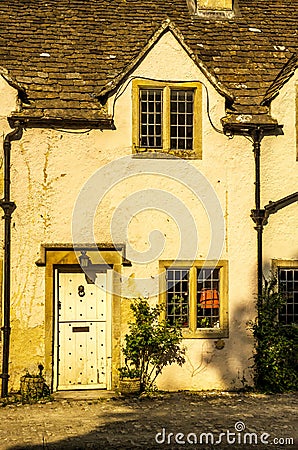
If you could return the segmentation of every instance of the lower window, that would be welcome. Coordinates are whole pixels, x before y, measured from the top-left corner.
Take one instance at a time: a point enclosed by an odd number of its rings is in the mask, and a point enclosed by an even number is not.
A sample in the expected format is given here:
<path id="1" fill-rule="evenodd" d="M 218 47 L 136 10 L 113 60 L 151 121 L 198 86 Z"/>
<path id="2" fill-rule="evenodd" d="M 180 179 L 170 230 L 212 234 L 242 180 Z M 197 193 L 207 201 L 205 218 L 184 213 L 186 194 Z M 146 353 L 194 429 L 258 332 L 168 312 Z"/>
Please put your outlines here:
<path id="1" fill-rule="evenodd" d="M 223 261 L 214 266 L 210 263 L 198 263 L 188 267 L 187 264 L 175 265 L 165 262 L 161 263 L 165 272 L 165 281 L 164 292 L 162 295 L 162 300 L 166 305 L 165 310 L 166 318 L 170 324 L 178 324 L 183 327 L 183 337 L 224 337 L 228 335 L 227 285 L 227 263 Z"/>
<path id="2" fill-rule="evenodd" d="M 286 302 L 284 306 L 279 310 L 279 321 L 284 324 L 289 325 L 289 324 L 298 323 L 298 267 L 278 267 L 278 277 L 279 291 L 286 297 Z"/>

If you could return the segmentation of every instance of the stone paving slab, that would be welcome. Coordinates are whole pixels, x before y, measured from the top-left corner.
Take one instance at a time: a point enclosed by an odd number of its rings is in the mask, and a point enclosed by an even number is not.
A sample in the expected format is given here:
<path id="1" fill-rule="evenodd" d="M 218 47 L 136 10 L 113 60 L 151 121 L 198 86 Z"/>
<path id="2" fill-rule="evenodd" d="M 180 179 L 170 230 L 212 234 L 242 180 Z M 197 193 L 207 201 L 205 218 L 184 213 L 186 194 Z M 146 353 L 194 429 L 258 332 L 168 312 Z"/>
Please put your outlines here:
<path id="1" fill-rule="evenodd" d="M 10 450 L 31 449 L 102 449 L 106 450 L 119 449 L 127 450 L 134 449 L 184 449 L 234 449 L 243 450 L 252 448 L 263 449 L 298 449 L 297 420 L 297 404 L 298 394 L 275 395 L 216 393 L 183 393 L 160 394 L 152 398 L 125 398 L 114 397 L 97 400 L 78 400 L 62 399 L 47 403 L 30 405 L 10 405 L 0 408 L 0 449 Z"/>

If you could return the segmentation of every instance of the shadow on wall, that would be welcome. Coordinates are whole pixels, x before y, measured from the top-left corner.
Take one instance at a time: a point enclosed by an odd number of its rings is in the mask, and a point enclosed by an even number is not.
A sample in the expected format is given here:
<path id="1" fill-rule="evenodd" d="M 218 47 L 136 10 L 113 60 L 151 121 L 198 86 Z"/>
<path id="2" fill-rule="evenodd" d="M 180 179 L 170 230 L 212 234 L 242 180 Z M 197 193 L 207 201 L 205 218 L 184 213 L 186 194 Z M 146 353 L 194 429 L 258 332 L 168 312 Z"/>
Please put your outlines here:
<path id="1" fill-rule="evenodd" d="M 253 385 L 253 367 L 254 361 L 253 357 L 254 351 L 254 341 L 251 327 L 248 322 L 256 317 L 255 304 L 249 301 L 248 304 L 233 308 L 232 318 L 230 319 L 229 330 L 229 337 L 226 341 L 226 353 L 222 356 L 222 350 L 216 348 L 214 362 L 218 377 L 223 380 L 223 384 L 228 386 L 230 390 L 245 388 Z"/>
<path id="2" fill-rule="evenodd" d="M 174 391 L 182 389 L 201 390 L 238 390 L 253 385 L 253 346 L 254 342 L 252 332 L 248 324 L 256 315 L 254 302 L 247 302 L 247 306 L 244 302 L 239 306 L 230 306 L 229 338 L 214 339 L 200 339 L 184 340 L 183 342 L 187 349 L 186 362 L 182 367 L 176 366 L 166 367 L 159 380 L 158 386 L 162 389 Z"/>

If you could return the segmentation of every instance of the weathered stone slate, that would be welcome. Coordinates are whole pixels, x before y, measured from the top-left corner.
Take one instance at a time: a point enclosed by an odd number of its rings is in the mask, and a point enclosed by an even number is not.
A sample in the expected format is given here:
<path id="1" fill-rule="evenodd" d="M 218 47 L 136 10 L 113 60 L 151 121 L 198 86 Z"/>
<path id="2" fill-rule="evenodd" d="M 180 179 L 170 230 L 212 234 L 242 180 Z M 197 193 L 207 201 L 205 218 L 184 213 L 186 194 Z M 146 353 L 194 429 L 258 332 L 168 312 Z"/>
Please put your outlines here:
<path id="1" fill-rule="evenodd" d="M 238 0 L 239 12 L 231 19 L 190 16 L 185 0 L 158 1 L 154 0 L 0 0 L 0 66 L 7 71 L 6 76 L 10 82 L 24 91 L 22 114 L 37 117 L 53 117 L 60 116 L 93 119 L 105 114 L 96 94 L 127 69 L 138 56 L 167 18 L 182 36 L 186 45 L 205 66 L 210 74 L 221 84 L 234 100 L 233 107 L 242 113 L 268 103 L 297 68 L 297 57 L 293 56 L 297 51 L 298 15 L 298 0 Z"/>

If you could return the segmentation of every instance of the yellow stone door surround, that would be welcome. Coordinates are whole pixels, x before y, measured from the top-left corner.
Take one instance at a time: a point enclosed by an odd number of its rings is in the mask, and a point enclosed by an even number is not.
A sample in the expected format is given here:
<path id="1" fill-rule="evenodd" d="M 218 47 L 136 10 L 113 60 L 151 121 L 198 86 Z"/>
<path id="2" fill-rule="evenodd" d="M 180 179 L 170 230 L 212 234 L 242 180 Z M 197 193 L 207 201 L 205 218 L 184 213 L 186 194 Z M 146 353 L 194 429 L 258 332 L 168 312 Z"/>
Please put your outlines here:
<path id="1" fill-rule="evenodd" d="M 111 339 L 112 343 L 111 350 L 112 354 L 111 369 L 111 388 L 114 389 L 114 381 L 117 377 L 117 369 L 120 364 L 120 341 L 121 319 L 121 297 L 120 276 L 123 266 L 131 264 L 125 259 L 125 246 L 106 243 L 100 243 L 95 245 L 81 244 L 74 247 L 73 244 L 41 244 L 40 258 L 36 263 L 37 267 L 45 267 L 45 315 L 44 319 L 45 327 L 44 333 L 45 343 L 45 373 L 47 380 L 50 380 L 51 386 L 55 391 L 55 386 L 53 386 L 54 372 L 54 361 L 55 319 L 56 321 L 54 302 L 55 292 L 54 277 L 56 269 L 71 271 L 80 269 L 78 257 L 80 250 L 85 250 L 90 258 L 92 263 L 95 267 L 101 265 L 105 262 L 106 266 L 113 270 L 112 292 L 110 294 L 111 301 L 112 333 Z M 119 277 L 114 275 L 119 274 Z"/>

